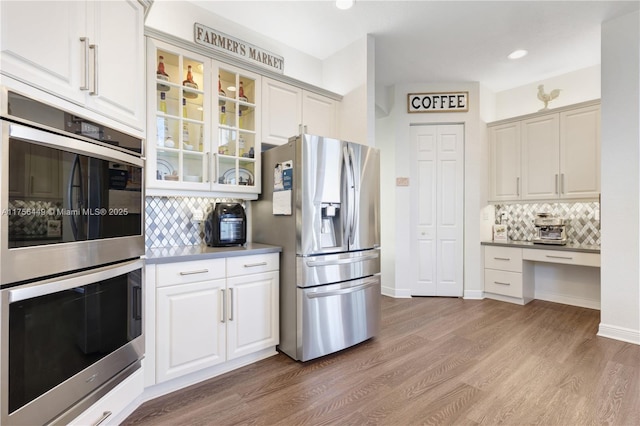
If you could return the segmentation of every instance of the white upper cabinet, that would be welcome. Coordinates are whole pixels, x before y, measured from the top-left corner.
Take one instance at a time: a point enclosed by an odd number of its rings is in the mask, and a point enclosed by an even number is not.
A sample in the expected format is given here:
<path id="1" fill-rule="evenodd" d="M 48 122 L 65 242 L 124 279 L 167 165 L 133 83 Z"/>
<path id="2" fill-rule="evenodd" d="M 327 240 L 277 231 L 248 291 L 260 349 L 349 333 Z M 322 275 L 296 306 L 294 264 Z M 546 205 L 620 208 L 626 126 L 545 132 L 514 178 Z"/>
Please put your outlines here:
<path id="1" fill-rule="evenodd" d="M 263 78 L 263 103 L 264 107 L 262 128 L 263 132 L 262 142 L 274 145 L 281 145 L 286 143 L 290 137 L 294 136 L 300 133 L 300 125 L 302 122 L 302 89 L 267 78 Z"/>
<path id="2" fill-rule="evenodd" d="M 262 142 L 273 145 L 281 145 L 287 142 L 290 137 L 303 133 L 309 133 L 329 137 L 338 138 L 337 129 L 337 102 L 330 98 L 284 83 L 264 77 L 263 82 L 263 99 Z"/>
<path id="3" fill-rule="evenodd" d="M 260 75 L 226 64 L 221 63 L 205 56 L 150 38 L 147 43 L 148 93 L 148 120 L 147 193 L 151 195 L 178 195 L 188 191 L 192 194 L 199 192 L 204 196 L 220 196 L 247 199 L 256 199 L 261 190 L 260 152 L 261 94 L 262 83 Z"/>
<path id="4" fill-rule="evenodd" d="M 142 5 L 134 0 L 105 1 L 58 1 L 0 2 L 1 27 L 0 50 L 0 68 L 5 75 L 89 109 L 104 116 L 139 130 L 144 130 L 144 11 Z"/>
<path id="5" fill-rule="evenodd" d="M 558 169 L 559 165 L 559 118 L 557 114 L 553 114 L 521 121 L 521 156 L 522 184 L 521 191 L 523 199 L 551 199 L 559 196 L 559 181 L 560 177 Z"/>
<path id="6" fill-rule="evenodd" d="M 600 192 L 600 152 L 601 148 L 600 139 L 600 108 L 598 105 L 564 112 L 560 114 L 560 168 L 561 174 L 560 189 L 562 198 L 597 198 Z"/>
<path id="7" fill-rule="evenodd" d="M 491 200 L 498 201 L 520 199 L 520 133 L 521 127 L 519 122 L 513 122 L 489 128 L 490 156 L 490 180 Z"/>
<path id="8" fill-rule="evenodd" d="M 337 101 L 308 91 L 303 91 L 302 124 L 304 133 L 306 133 L 334 138 L 338 138 L 337 129 Z"/>
<path id="9" fill-rule="evenodd" d="M 489 139 L 491 154 L 490 175 L 491 201 L 532 200 L 596 199 L 600 191 L 600 105 L 592 102 L 586 105 L 563 108 L 560 112 L 538 114 L 500 124 L 489 126 Z"/>

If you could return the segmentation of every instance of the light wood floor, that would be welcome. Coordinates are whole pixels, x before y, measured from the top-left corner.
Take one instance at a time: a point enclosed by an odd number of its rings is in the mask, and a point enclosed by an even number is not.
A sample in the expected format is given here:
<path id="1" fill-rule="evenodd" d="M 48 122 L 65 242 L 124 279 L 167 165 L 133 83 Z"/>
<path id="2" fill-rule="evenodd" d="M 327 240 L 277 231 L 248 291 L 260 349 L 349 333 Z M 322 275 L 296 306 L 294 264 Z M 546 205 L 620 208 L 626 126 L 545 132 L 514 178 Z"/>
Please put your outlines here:
<path id="1" fill-rule="evenodd" d="M 268 425 L 404 425 L 425 424 L 590 425 L 595 424 L 640 425 L 640 346 L 596 336 L 599 320 L 599 311 L 540 301 L 521 306 L 490 300 L 476 301 L 448 298 L 395 299 L 382 297 L 382 330 L 378 337 L 350 349 L 302 364 L 281 354 L 191 387 L 146 403 L 125 421 L 124 425 L 228 425 L 245 424 Z"/>

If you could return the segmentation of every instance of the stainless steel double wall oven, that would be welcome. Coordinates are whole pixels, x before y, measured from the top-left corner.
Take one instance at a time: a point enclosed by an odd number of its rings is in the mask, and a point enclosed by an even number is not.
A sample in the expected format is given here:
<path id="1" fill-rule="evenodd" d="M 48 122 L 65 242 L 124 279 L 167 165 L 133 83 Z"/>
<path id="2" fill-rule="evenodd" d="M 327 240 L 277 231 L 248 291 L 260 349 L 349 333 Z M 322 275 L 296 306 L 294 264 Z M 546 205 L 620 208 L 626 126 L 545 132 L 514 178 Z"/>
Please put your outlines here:
<path id="1" fill-rule="evenodd" d="M 0 95 L 0 424 L 27 424 L 64 423 L 76 416 L 138 368 L 144 353 L 142 295 L 144 240 L 143 141 L 2 87 Z"/>

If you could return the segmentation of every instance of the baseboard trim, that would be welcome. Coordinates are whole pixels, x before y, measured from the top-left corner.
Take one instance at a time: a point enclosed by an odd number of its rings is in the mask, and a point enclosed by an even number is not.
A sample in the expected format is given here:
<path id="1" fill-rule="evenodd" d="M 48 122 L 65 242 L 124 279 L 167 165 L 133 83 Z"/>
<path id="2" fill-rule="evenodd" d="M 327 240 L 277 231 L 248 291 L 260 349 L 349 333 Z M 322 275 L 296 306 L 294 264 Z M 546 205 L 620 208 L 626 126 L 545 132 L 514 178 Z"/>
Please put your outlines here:
<path id="1" fill-rule="evenodd" d="M 604 324 L 600 323 L 599 328 L 597 335 L 603 337 L 617 340 L 638 345 L 640 345 L 640 330 L 636 330 L 627 328 Z"/>
<path id="2" fill-rule="evenodd" d="M 410 298 L 412 297 L 409 289 L 398 289 L 390 287 L 382 286 L 381 291 L 382 295 L 383 295 L 394 298 Z"/>
<path id="3" fill-rule="evenodd" d="M 465 290 L 463 296 L 464 299 L 476 300 L 480 300 L 484 299 L 484 292 L 481 290 Z"/>
<path id="4" fill-rule="evenodd" d="M 540 292 L 536 291 L 534 297 L 536 299 L 552 302 L 575 306 L 593 309 L 600 310 L 600 300 L 587 299 L 569 295 L 554 293 Z"/>

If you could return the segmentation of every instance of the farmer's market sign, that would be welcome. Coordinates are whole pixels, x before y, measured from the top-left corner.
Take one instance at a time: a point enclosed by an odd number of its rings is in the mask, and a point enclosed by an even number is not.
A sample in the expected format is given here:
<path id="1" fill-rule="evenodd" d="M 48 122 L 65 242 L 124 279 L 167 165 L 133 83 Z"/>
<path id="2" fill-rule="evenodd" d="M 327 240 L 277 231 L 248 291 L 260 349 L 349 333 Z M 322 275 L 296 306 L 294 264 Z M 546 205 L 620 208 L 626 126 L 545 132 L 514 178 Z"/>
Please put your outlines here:
<path id="1" fill-rule="evenodd" d="M 284 71 L 284 58 L 253 45 L 198 23 L 194 23 L 194 39 L 195 43 L 216 51 L 222 52 L 280 73 Z"/>

